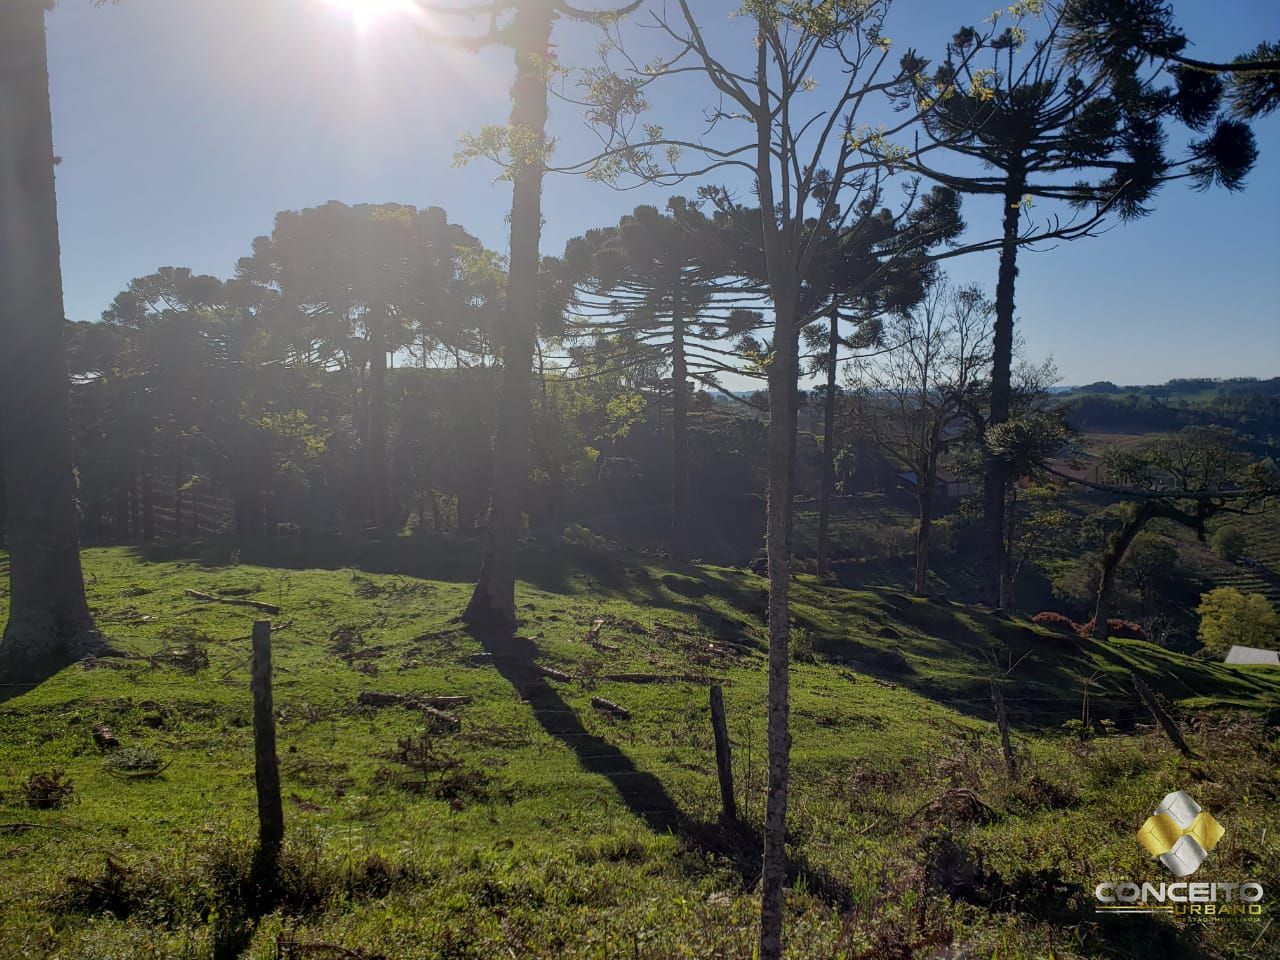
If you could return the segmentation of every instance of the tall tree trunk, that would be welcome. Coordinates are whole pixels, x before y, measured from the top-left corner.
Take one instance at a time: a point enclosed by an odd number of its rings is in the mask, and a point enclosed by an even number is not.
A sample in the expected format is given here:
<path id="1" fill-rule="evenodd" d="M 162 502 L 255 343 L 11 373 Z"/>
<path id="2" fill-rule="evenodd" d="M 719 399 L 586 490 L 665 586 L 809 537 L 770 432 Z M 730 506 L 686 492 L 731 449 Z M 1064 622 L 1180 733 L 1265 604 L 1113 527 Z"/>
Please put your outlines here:
<path id="1" fill-rule="evenodd" d="M 681 561 L 689 559 L 689 521 L 688 498 L 689 472 L 687 366 L 685 339 L 685 321 L 680 294 L 677 289 L 672 315 L 673 333 L 672 374 L 672 439 L 673 443 L 672 458 L 671 542 L 673 559 Z"/>
<path id="2" fill-rule="evenodd" d="M 839 311 L 834 304 L 829 314 L 829 340 L 827 358 L 826 394 L 824 400 L 824 430 L 822 450 L 822 473 L 819 503 L 817 557 L 817 568 L 820 576 L 830 573 L 830 551 L 829 532 L 830 514 L 835 485 L 834 450 L 835 399 L 839 338 Z"/>
<path id="3" fill-rule="evenodd" d="M 511 131 L 519 131 L 522 150 L 513 160 L 518 166 L 514 176 L 502 379 L 499 422 L 495 438 L 494 474 L 486 547 L 478 581 L 463 617 L 468 623 L 507 631 L 515 628 L 515 569 L 524 495 L 527 487 L 531 409 L 530 382 L 537 306 L 543 160 L 548 103 L 546 65 L 548 61 L 552 26 L 556 14 L 552 0 L 525 0 L 518 7 L 513 25 L 516 77 L 512 94 Z"/>
<path id="4" fill-rule="evenodd" d="M 387 318 L 385 309 L 376 306 L 370 310 L 369 334 L 370 368 L 368 383 L 369 394 L 367 404 L 368 426 L 366 441 L 370 517 L 371 525 L 381 530 L 389 528 L 392 520 L 391 516 L 387 461 L 387 409 L 386 390 L 388 346 L 386 328 Z"/>
<path id="5" fill-rule="evenodd" d="M 560 520 L 564 498 L 564 474 L 560 446 L 555 439 L 559 430 L 559 416 L 558 405 L 548 389 L 545 362 L 541 345 L 535 338 L 537 354 L 541 409 L 540 449 L 548 475 L 548 489 L 546 502 L 547 514 L 543 526 L 547 536 L 554 543 L 561 533 Z"/>
<path id="6" fill-rule="evenodd" d="M 768 486 L 766 533 L 769 587 L 768 610 L 769 647 L 768 662 L 767 721 L 768 768 L 761 895 L 760 958 L 781 957 L 784 887 L 786 871 L 785 831 L 788 796 L 790 737 L 789 728 L 789 591 L 791 577 L 794 445 L 798 410 L 796 391 L 798 342 L 794 316 L 780 308 L 775 319 L 775 353 L 769 369 Z"/>
<path id="7" fill-rule="evenodd" d="M 1014 574 L 1015 535 L 1017 522 L 1018 488 L 1016 479 L 1007 485 L 1007 493 L 1004 514 L 1004 531 L 1002 557 L 1002 571 L 1000 605 L 1002 610 L 1011 611 L 1015 610 L 1014 594 L 1015 572 Z"/>
<path id="8" fill-rule="evenodd" d="M 1119 566 L 1135 538 L 1150 520 L 1158 516 L 1165 516 L 1185 523 L 1186 515 L 1177 510 L 1165 511 L 1159 501 L 1147 500 L 1136 506 L 1119 529 L 1110 538 L 1103 556 L 1091 635 L 1098 639 L 1105 639 L 1108 634 L 1108 624 L 1114 592 L 1115 579 Z"/>
<path id="9" fill-rule="evenodd" d="M 63 304 L 43 0 L 11 0 L 0 7 L 0 446 L 4 450 L 10 583 L 9 617 L 0 644 L 0 676 L 8 681 L 37 679 L 84 655 L 103 648 L 87 606 L 79 550 L 69 419 L 69 388 L 63 342 L 65 317 Z"/>
<path id="10" fill-rule="evenodd" d="M 914 594 L 922 597 L 927 595 L 928 589 L 929 555 L 932 519 L 936 481 L 936 466 L 925 470 L 917 479 L 918 529 L 916 546 Z"/>
<path id="11" fill-rule="evenodd" d="M 988 427 L 1007 422 L 1012 400 L 1011 370 L 1014 338 L 1015 283 L 1021 204 L 1025 183 L 1023 174 L 1011 170 L 1004 195 L 1003 226 L 993 330 L 992 377 Z M 979 600 L 995 607 L 1001 607 L 1005 599 L 1004 520 L 1006 487 L 1009 480 L 1007 466 L 989 455 L 986 459 L 983 494 L 983 555 L 984 577 Z"/>

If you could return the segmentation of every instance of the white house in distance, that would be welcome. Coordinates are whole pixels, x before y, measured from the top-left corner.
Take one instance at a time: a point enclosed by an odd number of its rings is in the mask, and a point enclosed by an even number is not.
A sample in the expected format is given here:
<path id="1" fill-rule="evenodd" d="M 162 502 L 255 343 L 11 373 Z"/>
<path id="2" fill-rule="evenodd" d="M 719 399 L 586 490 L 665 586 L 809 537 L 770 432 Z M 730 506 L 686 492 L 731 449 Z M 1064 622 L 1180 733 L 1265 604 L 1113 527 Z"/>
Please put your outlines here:
<path id="1" fill-rule="evenodd" d="M 1280 666 L 1280 652 L 1276 651 L 1237 645 L 1233 645 L 1227 653 L 1224 662 L 1228 664 L 1242 664 Z"/>

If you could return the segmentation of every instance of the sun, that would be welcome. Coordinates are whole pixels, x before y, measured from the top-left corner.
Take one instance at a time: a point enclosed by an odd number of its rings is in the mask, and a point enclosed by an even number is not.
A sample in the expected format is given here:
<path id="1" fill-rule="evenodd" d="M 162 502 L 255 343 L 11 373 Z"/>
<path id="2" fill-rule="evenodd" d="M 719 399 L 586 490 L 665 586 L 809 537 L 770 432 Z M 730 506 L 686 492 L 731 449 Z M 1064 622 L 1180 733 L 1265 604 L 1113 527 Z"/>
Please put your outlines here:
<path id="1" fill-rule="evenodd" d="M 378 23 L 396 15 L 411 14 L 419 8 L 415 0 L 322 0 L 326 5 L 347 16 L 360 32 L 366 31 Z"/>

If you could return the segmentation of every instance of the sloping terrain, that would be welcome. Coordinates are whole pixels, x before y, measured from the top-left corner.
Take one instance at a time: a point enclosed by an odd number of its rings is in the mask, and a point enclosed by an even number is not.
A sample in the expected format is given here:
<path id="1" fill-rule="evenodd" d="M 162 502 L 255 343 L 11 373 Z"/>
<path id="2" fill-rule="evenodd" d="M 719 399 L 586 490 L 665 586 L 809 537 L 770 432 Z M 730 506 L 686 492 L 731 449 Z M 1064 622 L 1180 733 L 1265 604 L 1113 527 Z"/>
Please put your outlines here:
<path id="1" fill-rule="evenodd" d="M 251 566 L 216 553 L 147 563 L 125 548 L 85 552 L 92 603 L 106 632 L 127 656 L 69 668 L 32 691 L 8 688 L 0 721 L 0 957 L 751 957 L 764 785 L 764 580 L 740 569 L 662 564 L 583 551 L 530 553 L 521 587 L 521 638 L 501 642 L 469 633 L 455 618 L 469 592 L 461 562 L 435 557 L 432 579 L 360 571 Z M 891 591 L 837 589 L 800 575 L 795 584 L 789 940 L 794 957 L 958 956 L 987 957 L 1263 957 L 1280 941 L 1257 924 L 1094 915 L 1091 890 L 1102 879 L 1165 880 L 1132 836 L 1166 792 L 1186 788 L 1229 832 L 1196 879 L 1280 881 L 1276 720 L 1280 713 L 1280 677 L 1262 668 L 1224 667 L 1131 641 L 1085 642 L 948 603 L 924 601 Z M 274 621 L 275 699 L 287 829 L 283 885 L 269 897 L 253 881 L 255 818 L 248 637 L 255 610 L 191 599 L 186 590 L 279 605 Z M 721 824 L 707 694 L 711 681 L 724 685 L 741 825 Z M 1133 694 L 1130 674 L 1142 676 L 1179 714 L 1198 757 L 1183 759 L 1155 729 Z M 1003 674 L 1019 777 L 1006 774 L 992 713 L 990 678 Z M 454 724 L 421 709 L 413 697 L 465 697 Z M 94 726 L 107 723 L 122 746 L 104 752 L 94 743 Z M 57 769 L 73 788 L 58 798 L 58 779 L 30 780 Z"/>

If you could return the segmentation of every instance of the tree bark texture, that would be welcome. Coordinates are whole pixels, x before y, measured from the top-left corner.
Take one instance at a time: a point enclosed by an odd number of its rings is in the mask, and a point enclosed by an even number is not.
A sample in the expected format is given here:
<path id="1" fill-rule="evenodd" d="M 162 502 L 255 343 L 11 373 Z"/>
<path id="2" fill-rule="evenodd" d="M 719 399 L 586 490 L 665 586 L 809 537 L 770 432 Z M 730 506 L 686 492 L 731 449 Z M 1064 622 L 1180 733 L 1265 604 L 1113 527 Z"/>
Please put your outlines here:
<path id="1" fill-rule="evenodd" d="M 830 540 L 829 531 L 831 504 L 835 488 L 834 446 L 835 399 L 839 337 L 839 311 L 833 307 L 829 315 L 829 341 L 828 345 L 826 391 L 824 402 L 824 426 L 822 452 L 822 472 L 819 503 L 817 557 L 818 575 L 827 575 L 830 571 Z"/>
<path id="2" fill-rule="evenodd" d="M 1004 206 L 992 348 L 992 378 L 988 427 L 1007 422 L 1012 401 L 1012 358 L 1014 337 L 1015 283 L 1017 272 L 1016 261 L 1024 180 L 1021 174 L 1010 172 L 1007 189 L 1003 197 Z M 1004 462 L 987 456 L 983 490 L 983 547 L 984 577 L 979 600 L 996 607 L 1003 607 L 1007 599 L 1007 593 L 1004 539 L 1005 490 L 1010 479 Z"/>
<path id="3" fill-rule="evenodd" d="M 11 607 L 0 646 L 0 676 L 9 681 L 38 678 L 101 646 L 88 609 L 80 560 L 69 420 L 69 389 L 64 350 L 64 316 L 43 1 L 13 0 L 0 7 L 0 446 L 4 450 Z"/>
<path id="4" fill-rule="evenodd" d="M 689 470 L 687 364 L 685 346 L 685 320 L 680 296 L 677 292 L 672 314 L 673 334 L 672 379 L 672 435 L 673 445 L 672 468 L 672 534 L 671 538 L 673 558 L 681 561 L 689 559 L 689 545 L 688 476 Z"/>
<path id="5" fill-rule="evenodd" d="M 531 410 L 530 381 L 537 306 L 543 160 L 548 103 L 546 67 L 555 12 L 552 0 L 526 0 L 518 7 L 513 27 L 516 70 L 510 126 L 536 155 L 515 157 L 508 282 L 499 422 L 495 438 L 494 472 L 486 546 L 478 581 L 463 618 L 473 625 L 504 630 L 515 629 L 515 573 L 524 495 L 527 488 Z"/>
<path id="6" fill-rule="evenodd" d="M 769 371 L 770 419 L 768 429 L 768 494 L 766 528 L 769 588 L 767 619 L 769 632 L 767 713 L 768 765 L 761 895 L 760 957 L 773 959 L 782 956 L 783 896 L 786 873 L 785 827 L 788 801 L 790 737 L 789 726 L 789 589 L 791 580 L 794 445 L 798 407 L 796 396 L 798 343 L 794 320 L 784 309 L 776 316 L 775 351 Z"/>

